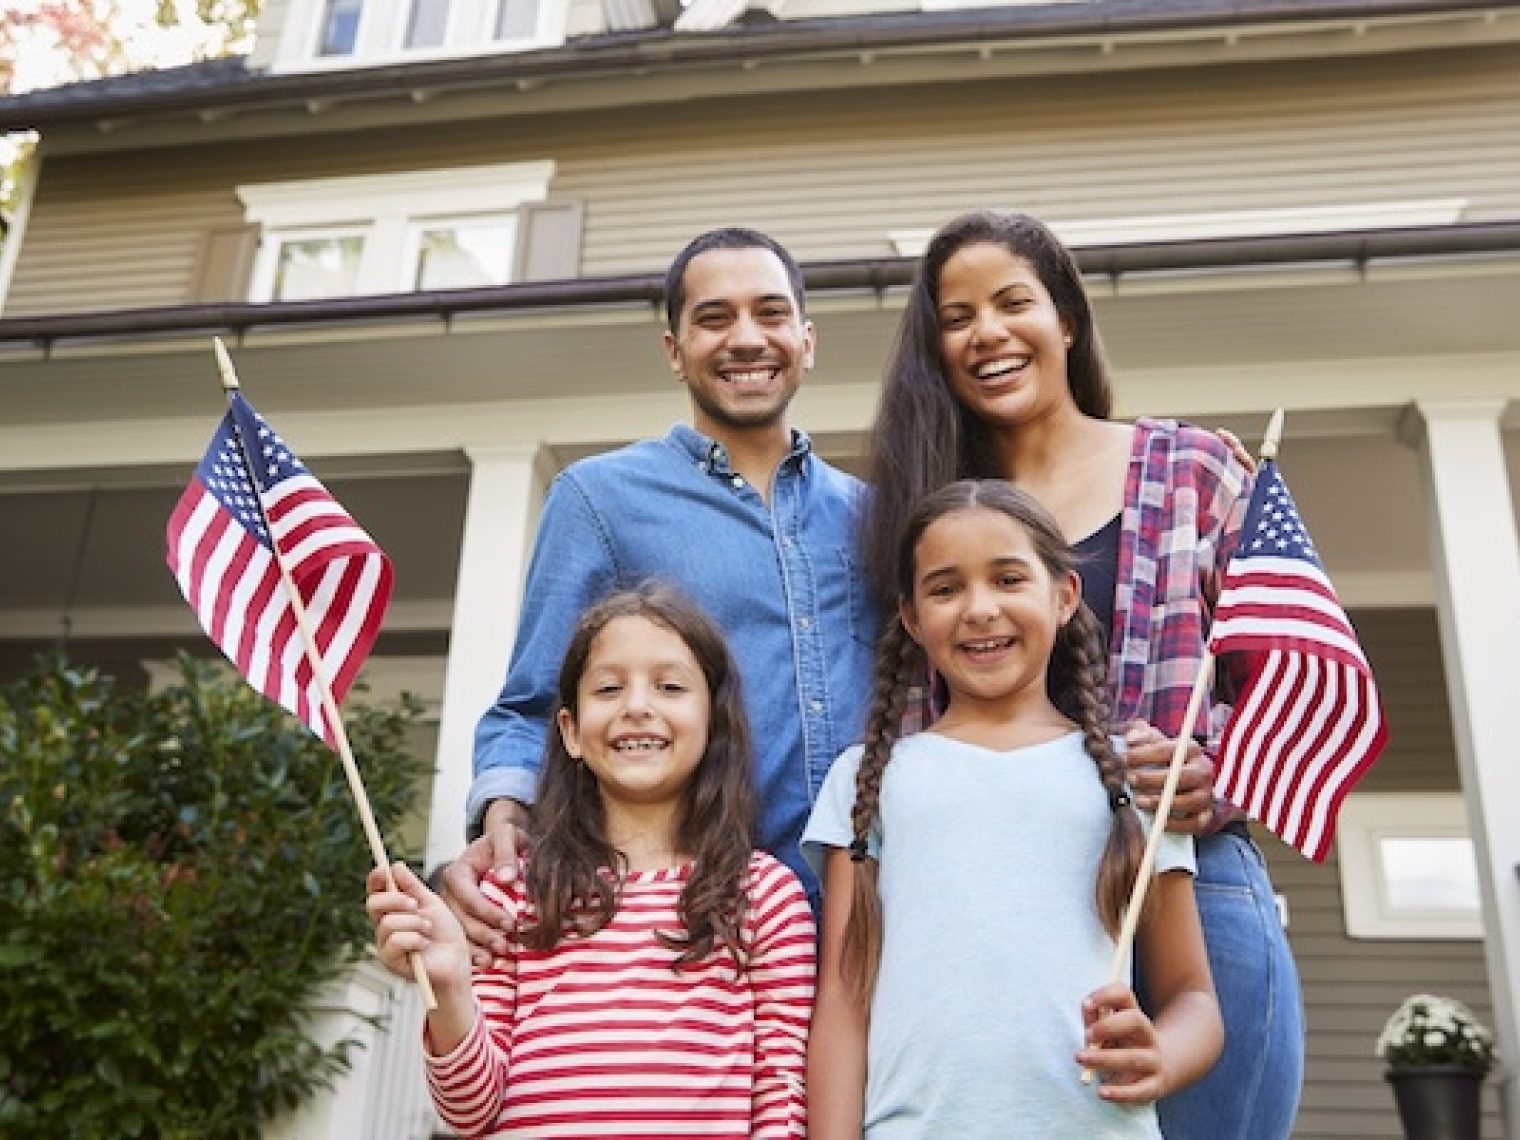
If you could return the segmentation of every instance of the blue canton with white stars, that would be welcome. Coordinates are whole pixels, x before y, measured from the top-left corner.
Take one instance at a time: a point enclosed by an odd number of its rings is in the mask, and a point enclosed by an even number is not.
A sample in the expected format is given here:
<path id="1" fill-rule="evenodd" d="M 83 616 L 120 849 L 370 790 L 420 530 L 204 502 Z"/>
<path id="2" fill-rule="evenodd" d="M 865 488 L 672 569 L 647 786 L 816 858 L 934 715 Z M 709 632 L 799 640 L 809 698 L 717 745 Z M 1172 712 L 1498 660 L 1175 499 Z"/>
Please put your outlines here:
<path id="1" fill-rule="evenodd" d="M 1300 559 L 1321 568 L 1320 560 L 1288 490 L 1278 473 L 1276 463 L 1268 461 L 1260 472 L 1243 530 L 1240 551 L 1242 557 L 1257 556 Z"/>
<path id="2" fill-rule="evenodd" d="M 258 501 L 256 488 L 267 490 L 287 478 L 306 473 L 306 468 L 258 413 L 235 393 L 231 405 L 197 470 L 199 481 L 244 528 L 266 547 L 272 545 Z M 254 466 L 252 479 L 239 444 L 237 430 L 241 430 Z"/>

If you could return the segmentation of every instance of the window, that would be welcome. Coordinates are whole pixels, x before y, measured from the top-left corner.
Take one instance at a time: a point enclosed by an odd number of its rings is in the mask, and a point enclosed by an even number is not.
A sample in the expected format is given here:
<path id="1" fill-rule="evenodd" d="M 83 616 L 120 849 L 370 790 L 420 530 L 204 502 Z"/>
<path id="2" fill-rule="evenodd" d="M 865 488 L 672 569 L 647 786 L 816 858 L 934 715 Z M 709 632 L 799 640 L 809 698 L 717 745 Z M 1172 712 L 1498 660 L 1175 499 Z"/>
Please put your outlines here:
<path id="1" fill-rule="evenodd" d="M 364 0 L 325 0 L 318 49 L 318 53 L 323 56 L 349 56 L 354 54 L 358 41 L 359 24 Z"/>
<path id="2" fill-rule="evenodd" d="M 1475 939 L 1483 937 L 1477 863 L 1461 797 L 1456 793 L 1366 793 L 1349 796 L 1339 815 L 1337 847 L 1347 934 L 1356 939 Z"/>
<path id="3" fill-rule="evenodd" d="M 499 0 L 499 7 L 495 27 L 495 39 L 499 41 L 508 40 L 525 40 L 533 37 L 537 31 L 539 8 L 538 0 Z"/>
<path id="4" fill-rule="evenodd" d="M 515 216 L 487 215 L 476 219 L 452 220 L 442 219 L 421 223 L 416 228 L 416 249 L 409 252 L 408 262 L 412 267 L 413 290 L 468 288 L 505 284 L 510 278 L 517 228 Z"/>
<path id="5" fill-rule="evenodd" d="M 445 42 L 450 4 L 448 0 L 412 0 L 404 43 L 405 48 L 412 49 L 438 47 Z"/>
<path id="6" fill-rule="evenodd" d="M 425 58 L 465 57 L 509 50 L 529 50 L 563 44 L 571 0 L 288 0 L 290 17 L 282 23 L 273 68 L 275 72 L 295 72 L 355 67 Z"/>
<path id="7" fill-rule="evenodd" d="M 356 291 L 364 235 L 331 233 L 306 236 L 291 234 L 277 238 L 274 259 L 274 276 L 269 300 L 305 300 L 324 297 L 351 295 Z"/>
<path id="8" fill-rule="evenodd" d="M 520 240 L 519 211 L 528 203 L 543 202 L 554 168 L 551 161 L 244 186 L 238 189 L 248 221 L 263 228 L 248 295 L 255 301 L 294 300 L 500 285 L 512 280 Z"/>

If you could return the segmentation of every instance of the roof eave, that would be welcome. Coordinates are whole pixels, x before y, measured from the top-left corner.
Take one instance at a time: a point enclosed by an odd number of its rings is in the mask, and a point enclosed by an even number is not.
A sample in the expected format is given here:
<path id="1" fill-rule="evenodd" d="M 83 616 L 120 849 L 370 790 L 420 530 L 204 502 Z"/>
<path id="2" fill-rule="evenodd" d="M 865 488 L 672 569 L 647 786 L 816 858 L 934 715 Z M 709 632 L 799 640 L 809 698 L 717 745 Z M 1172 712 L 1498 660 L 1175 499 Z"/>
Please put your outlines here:
<path id="1" fill-rule="evenodd" d="M 0 130 L 38 130 L 111 118 L 160 116 L 188 112 L 204 115 L 323 100 L 375 97 L 416 90 L 481 88 L 507 82 L 586 77 L 635 69 L 668 69 L 844 51 L 943 46 L 1028 36 L 1042 38 L 1175 32 L 1199 28 L 1344 20 L 1373 21 L 1392 18 L 1488 12 L 1520 7 L 1520 0 L 1494 0 L 1479 5 L 1467 0 L 1156 0 L 1121 3 L 1063 3 L 842 17 L 727 28 L 722 31 L 688 35 L 662 30 L 591 37 L 546 50 L 316 72 L 242 73 L 235 79 L 174 88 L 125 89 L 119 80 L 98 81 L 99 95 L 74 87 L 0 100 Z"/>

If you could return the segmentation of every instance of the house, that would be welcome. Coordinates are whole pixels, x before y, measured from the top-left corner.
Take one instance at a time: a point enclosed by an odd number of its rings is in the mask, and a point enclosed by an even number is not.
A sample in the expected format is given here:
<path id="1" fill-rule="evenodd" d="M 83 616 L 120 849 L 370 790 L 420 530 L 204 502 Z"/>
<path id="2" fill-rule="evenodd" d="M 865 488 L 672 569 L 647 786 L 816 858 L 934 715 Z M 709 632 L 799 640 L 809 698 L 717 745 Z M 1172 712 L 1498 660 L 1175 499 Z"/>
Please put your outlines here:
<path id="1" fill-rule="evenodd" d="M 1398 1129 L 1371 1045 L 1383 1020 L 1408 992 L 1430 989 L 1464 998 L 1500 1033 L 1505 1069 L 1486 1091 L 1484 1136 L 1520 1138 L 1520 780 L 1508 704 L 1520 689 L 1520 403 L 1520 5 L 1459 0 L 1089 0 L 1035 5 L 956 0 L 492 0 L 266 0 L 253 55 L 0 100 L 0 128 L 40 130 L 42 157 L 0 256 L 0 534 L 0 674 L 65 632 L 76 655 L 130 669 L 180 646 L 208 650 L 161 563 L 162 525 L 221 408 L 209 339 L 226 338 L 249 395 L 395 559 L 398 592 L 370 672 L 379 688 L 402 684 L 435 700 L 438 768 L 424 829 L 430 866 L 459 850 L 473 723 L 500 684 L 536 512 L 547 479 L 574 458 L 664 430 L 685 408 L 659 354 L 658 273 L 690 235 L 735 222 L 773 232 L 805 262 L 821 358 L 795 409 L 828 457 L 856 464 L 913 256 L 934 226 L 964 208 L 1010 205 L 1046 218 L 1078 249 L 1119 381 L 1119 415 L 1172 414 L 1258 439 L 1273 407 L 1288 410 L 1282 466 L 1380 675 L 1393 737 L 1385 758 L 1349 803 L 1335 853 L 1315 866 L 1264 837 L 1306 987 L 1310 1067 L 1296 1137 L 1389 1136 Z M 377 1070 L 343 1093 L 379 1121 L 395 1083 Z M 385 1135 L 332 1108 L 305 1136 Z"/>

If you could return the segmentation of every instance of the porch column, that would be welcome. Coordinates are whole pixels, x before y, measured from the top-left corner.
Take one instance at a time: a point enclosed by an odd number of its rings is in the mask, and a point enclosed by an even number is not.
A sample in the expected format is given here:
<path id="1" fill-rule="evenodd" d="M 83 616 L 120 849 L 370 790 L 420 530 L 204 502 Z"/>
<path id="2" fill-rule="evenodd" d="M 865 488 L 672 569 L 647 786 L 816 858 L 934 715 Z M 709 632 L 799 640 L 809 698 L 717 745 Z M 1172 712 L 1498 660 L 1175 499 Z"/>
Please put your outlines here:
<path id="1" fill-rule="evenodd" d="M 1419 430 L 1441 643 L 1461 781 L 1478 864 L 1483 908 L 1485 959 L 1503 1065 L 1497 1073 L 1509 1140 L 1520 1140 L 1520 1026 L 1516 1026 L 1520 989 L 1520 852 L 1520 769 L 1515 708 L 1520 688 L 1520 549 L 1500 427 L 1503 400 L 1418 401 L 1409 426 Z"/>
<path id="2" fill-rule="evenodd" d="M 464 846 L 466 799 L 472 778 L 473 735 L 479 717 L 499 694 L 516 629 L 522 587 L 545 484 L 539 473 L 537 446 L 466 447 L 472 468 L 462 540 L 440 719 L 437 765 L 432 791 L 425 862 L 427 870 L 455 857 Z"/>

